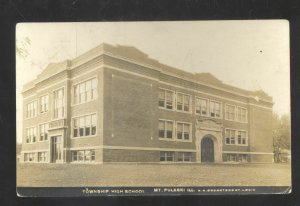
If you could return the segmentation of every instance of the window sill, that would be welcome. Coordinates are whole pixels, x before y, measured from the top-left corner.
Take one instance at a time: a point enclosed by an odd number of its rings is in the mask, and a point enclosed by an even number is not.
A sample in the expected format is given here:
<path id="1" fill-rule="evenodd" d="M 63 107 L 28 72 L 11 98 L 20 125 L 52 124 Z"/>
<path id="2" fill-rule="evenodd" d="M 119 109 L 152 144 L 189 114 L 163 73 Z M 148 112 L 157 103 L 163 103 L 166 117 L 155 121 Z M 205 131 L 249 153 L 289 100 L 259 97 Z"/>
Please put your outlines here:
<path id="1" fill-rule="evenodd" d="M 177 159 L 176 163 L 180 163 L 178 164 L 183 163 L 192 163 L 192 161 L 178 161 Z"/>
<path id="2" fill-rule="evenodd" d="M 159 140 L 166 141 L 175 141 L 175 139 L 174 138 L 170 139 L 172 138 L 158 138 Z"/>
<path id="3" fill-rule="evenodd" d="M 160 161 L 160 163 L 174 163 L 176 161 L 172 160 L 174 161 Z"/>
<path id="4" fill-rule="evenodd" d="M 205 117 L 209 118 L 211 116 L 205 115 L 201 115 L 200 113 L 196 113 L 195 111 L 195 115 L 203 117 Z"/>
<path id="5" fill-rule="evenodd" d="M 187 140 L 176 139 L 177 142 L 192 142 L 192 140 L 191 139 Z"/>
<path id="6" fill-rule="evenodd" d="M 24 144 L 31 145 L 36 143 L 38 142 L 32 142 L 28 143 L 26 143 Z"/>
<path id="7" fill-rule="evenodd" d="M 80 103 L 72 104 L 71 107 L 82 105 L 84 104 L 93 102 L 99 98 L 95 98 L 95 99 L 88 101 Z"/>
<path id="8" fill-rule="evenodd" d="M 64 115 L 63 117 L 59 117 L 51 118 L 51 121 L 48 122 L 50 122 L 53 121 L 66 119 L 66 117 Z"/>
<path id="9" fill-rule="evenodd" d="M 97 137 L 97 133 L 96 135 L 83 136 L 73 137 L 72 135 L 71 139 L 81 139 L 88 138 Z"/>
<path id="10" fill-rule="evenodd" d="M 39 116 L 40 115 L 46 114 L 50 111 L 48 110 L 44 112 L 39 112 Z"/>
<path id="11" fill-rule="evenodd" d="M 176 111 L 173 109 L 168 109 L 164 107 L 157 107 L 160 109 L 170 111 Z"/>
<path id="12" fill-rule="evenodd" d="M 207 115 L 203 115 L 196 113 L 195 114 L 195 115 L 200 117 L 207 118 L 218 119 L 222 120 L 223 119 L 222 115 L 221 117 L 214 117 Z"/>
<path id="13" fill-rule="evenodd" d="M 249 145 L 247 144 L 243 145 L 245 144 L 227 144 L 225 143 L 226 146 L 240 146 L 245 147 Z"/>
<path id="14" fill-rule="evenodd" d="M 222 119 L 222 117 L 216 117 L 208 116 L 206 117 L 217 119 Z"/>
<path id="15" fill-rule="evenodd" d="M 162 138 L 158 138 L 159 140 L 173 142 L 192 142 L 192 140 L 183 140 L 172 138 L 173 139 Z"/>
<path id="16" fill-rule="evenodd" d="M 226 121 L 234 122 L 238 123 L 242 123 L 247 124 L 248 122 L 247 121 L 245 122 L 234 120 L 230 120 L 225 118 Z"/>
<path id="17" fill-rule="evenodd" d="M 98 163 L 94 160 L 92 161 L 71 161 L 70 164 L 94 164 Z"/>
<path id="18" fill-rule="evenodd" d="M 174 110 L 177 112 L 189 114 L 193 114 L 192 113 L 191 111 L 186 111 L 178 110 Z"/>
<path id="19" fill-rule="evenodd" d="M 49 139 L 47 140 L 40 140 L 36 142 L 40 143 L 49 143 Z"/>

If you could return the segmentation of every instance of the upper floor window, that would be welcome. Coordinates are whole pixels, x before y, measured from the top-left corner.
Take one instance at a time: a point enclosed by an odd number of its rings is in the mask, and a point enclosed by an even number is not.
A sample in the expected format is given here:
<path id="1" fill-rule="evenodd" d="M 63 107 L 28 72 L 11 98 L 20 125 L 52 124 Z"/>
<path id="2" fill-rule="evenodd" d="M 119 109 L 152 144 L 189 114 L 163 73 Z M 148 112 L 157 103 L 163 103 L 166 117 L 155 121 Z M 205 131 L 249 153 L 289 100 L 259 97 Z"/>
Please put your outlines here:
<path id="1" fill-rule="evenodd" d="M 231 129 L 226 129 L 225 132 L 225 144 L 232 145 L 247 145 L 247 133 L 248 132 L 239 130 Z"/>
<path id="2" fill-rule="evenodd" d="M 64 105 L 64 96 L 65 96 L 64 92 L 64 88 L 61 88 L 61 89 L 54 91 L 54 118 L 60 118 L 64 117 L 65 110 Z"/>
<path id="3" fill-rule="evenodd" d="M 242 145 L 246 145 L 247 143 L 247 136 L 246 131 L 238 131 L 237 134 L 237 144 Z"/>
<path id="4" fill-rule="evenodd" d="M 159 120 L 159 138 L 161 138 L 172 139 L 173 137 L 174 124 L 173 121 L 167 120 Z"/>
<path id="5" fill-rule="evenodd" d="M 48 132 L 49 124 L 47 123 L 45 124 L 41 124 L 39 127 L 39 136 L 40 134 L 39 138 L 39 141 L 47 141 L 48 139 Z"/>
<path id="6" fill-rule="evenodd" d="M 26 107 L 26 118 L 31 118 L 36 116 L 37 114 L 37 101 L 33 101 L 33 102 L 28 103 Z"/>
<path id="7" fill-rule="evenodd" d="M 202 116 L 207 116 L 208 114 L 208 100 L 206 99 L 204 99 L 196 97 L 195 106 L 195 108 L 196 114 L 200 114 Z"/>
<path id="8" fill-rule="evenodd" d="M 225 109 L 226 113 L 225 114 L 225 119 L 228 120 L 233 120 L 234 122 L 236 114 L 236 112 L 235 114 L 236 108 L 235 106 L 226 104 Z"/>
<path id="9" fill-rule="evenodd" d="M 176 102 L 177 106 L 176 106 L 178 111 L 182 111 L 189 112 L 190 110 L 190 95 L 183 94 L 181 93 L 177 93 L 177 100 Z"/>
<path id="10" fill-rule="evenodd" d="M 96 135 L 96 122 L 97 122 L 96 118 L 96 114 L 90 114 L 92 115 L 87 115 L 79 117 L 74 118 L 73 121 L 73 137 L 82 137 L 87 136 Z"/>
<path id="11" fill-rule="evenodd" d="M 173 109 L 174 99 L 174 92 L 172 91 L 161 89 L 159 89 L 159 100 L 158 104 L 160 108 L 170 109 L 171 110 Z"/>
<path id="12" fill-rule="evenodd" d="M 48 111 L 49 109 L 49 96 L 47 95 L 43 96 L 40 98 L 40 113 L 43 113 Z"/>
<path id="13" fill-rule="evenodd" d="M 97 98 L 97 82 L 96 78 L 92 78 L 94 79 L 91 79 L 81 83 L 74 86 L 74 104 L 79 104 L 81 103 L 88 102 Z"/>
<path id="14" fill-rule="evenodd" d="M 237 108 L 237 113 L 236 118 L 237 116 L 237 121 L 243 122 L 247 122 L 247 110 L 246 108 L 238 107 Z"/>
<path id="15" fill-rule="evenodd" d="M 221 103 L 213 101 L 210 101 L 210 116 L 213 117 L 220 118 L 221 116 Z"/>
<path id="16" fill-rule="evenodd" d="M 242 122 L 247 122 L 247 109 L 242 107 L 231 105 L 226 104 L 225 111 L 226 111 L 225 118 L 227 120 L 237 121 Z"/>
<path id="17" fill-rule="evenodd" d="M 30 127 L 32 128 L 27 128 L 26 131 L 26 143 L 32 143 L 36 142 L 36 127 Z"/>
<path id="18" fill-rule="evenodd" d="M 180 140 L 190 140 L 191 134 L 191 124 L 189 123 L 185 123 L 177 122 L 177 139 Z"/>
<path id="19" fill-rule="evenodd" d="M 235 144 L 236 132 L 235 130 L 226 129 L 225 134 L 225 143 L 228 144 L 233 144 L 233 145 Z"/>

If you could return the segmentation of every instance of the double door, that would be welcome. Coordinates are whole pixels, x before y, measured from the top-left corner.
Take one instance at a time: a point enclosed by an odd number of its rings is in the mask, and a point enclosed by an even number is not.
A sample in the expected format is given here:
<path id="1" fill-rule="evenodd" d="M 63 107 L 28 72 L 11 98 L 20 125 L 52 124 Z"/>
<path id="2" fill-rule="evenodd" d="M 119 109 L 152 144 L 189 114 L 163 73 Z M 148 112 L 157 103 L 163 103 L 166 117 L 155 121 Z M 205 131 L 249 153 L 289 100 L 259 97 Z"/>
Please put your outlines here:
<path id="1" fill-rule="evenodd" d="M 214 144 L 212 139 L 207 137 L 205 138 L 201 141 L 201 162 L 214 162 Z"/>
<path id="2" fill-rule="evenodd" d="M 54 163 L 59 163 L 63 162 L 63 159 L 62 136 L 52 136 L 51 139 L 51 162 Z"/>

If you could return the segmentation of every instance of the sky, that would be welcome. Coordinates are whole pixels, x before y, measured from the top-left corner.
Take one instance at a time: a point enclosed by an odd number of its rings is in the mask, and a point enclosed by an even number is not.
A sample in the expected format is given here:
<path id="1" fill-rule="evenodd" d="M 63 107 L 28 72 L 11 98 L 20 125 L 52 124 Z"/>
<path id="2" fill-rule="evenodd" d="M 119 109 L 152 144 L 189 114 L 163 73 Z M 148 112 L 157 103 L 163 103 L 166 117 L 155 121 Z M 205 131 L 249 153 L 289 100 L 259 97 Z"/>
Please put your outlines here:
<path id="1" fill-rule="evenodd" d="M 145 53 L 151 58 L 155 59 L 165 64 L 191 72 L 209 72 L 226 84 L 249 90 L 263 90 L 273 97 L 273 111 L 281 115 L 290 113 L 290 73 L 289 50 L 289 23 L 285 20 L 245 20 L 243 21 L 202 21 L 150 22 L 123 22 L 81 23 L 22 23 L 16 25 L 16 36 L 17 48 L 26 48 L 27 53 L 21 56 L 16 55 L 17 134 L 17 141 L 21 143 L 22 119 L 22 97 L 21 93 L 23 85 L 36 77 L 49 63 L 62 61 L 66 59 L 72 59 L 104 42 L 115 45 L 122 45 L 133 46 Z"/>

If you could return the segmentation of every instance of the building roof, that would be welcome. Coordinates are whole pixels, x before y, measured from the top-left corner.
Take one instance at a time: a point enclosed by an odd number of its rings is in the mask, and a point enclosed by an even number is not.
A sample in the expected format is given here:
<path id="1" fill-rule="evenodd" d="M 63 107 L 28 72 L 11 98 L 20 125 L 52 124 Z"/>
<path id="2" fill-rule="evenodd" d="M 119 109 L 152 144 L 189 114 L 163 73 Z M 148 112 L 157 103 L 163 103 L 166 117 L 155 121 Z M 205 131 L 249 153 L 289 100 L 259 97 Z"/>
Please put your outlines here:
<path id="1" fill-rule="evenodd" d="M 178 77 L 186 77 L 186 78 L 200 83 L 204 83 L 207 85 L 220 87 L 234 92 L 241 93 L 245 95 L 249 95 L 254 97 L 258 97 L 272 102 L 272 97 L 268 95 L 268 94 L 261 90 L 257 91 L 252 91 L 243 89 L 226 84 L 221 81 L 214 76 L 210 73 L 193 73 L 189 72 L 170 66 L 163 64 L 156 60 L 151 58 L 146 54 L 134 47 L 130 46 L 123 46 L 119 45 L 115 46 L 104 43 L 104 50 L 115 55 L 120 56 L 150 65 L 161 70 L 162 71 L 167 73 L 172 74 Z"/>
<path id="2" fill-rule="evenodd" d="M 116 46 L 105 43 L 103 43 L 98 46 L 80 55 L 72 60 L 66 60 L 61 62 L 55 63 L 51 63 L 38 75 L 36 79 L 24 85 L 23 90 L 24 91 L 34 87 L 36 83 L 44 80 L 55 74 L 70 68 L 71 67 L 75 67 L 81 63 L 79 62 L 85 62 L 94 57 L 98 56 L 103 53 L 121 57 L 139 63 L 151 66 L 153 68 L 160 71 L 177 77 L 186 79 L 200 84 L 204 84 L 209 86 L 222 88 L 242 95 L 246 95 L 254 97 L 259 99 L 263 99 L 268 101 L 272 101 L 272 97 L 263 91 L 262 90 L 254 91 L 247 90 L 232 86 L 224 83 L 218 79 L 210 73 L 193 73 L 189 72 L 170 66 L 164 64 L 150 57 L 146 54 L 133 46 L 117 45 Z"/>

